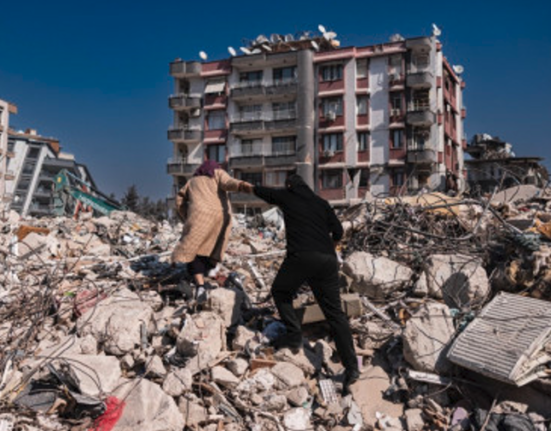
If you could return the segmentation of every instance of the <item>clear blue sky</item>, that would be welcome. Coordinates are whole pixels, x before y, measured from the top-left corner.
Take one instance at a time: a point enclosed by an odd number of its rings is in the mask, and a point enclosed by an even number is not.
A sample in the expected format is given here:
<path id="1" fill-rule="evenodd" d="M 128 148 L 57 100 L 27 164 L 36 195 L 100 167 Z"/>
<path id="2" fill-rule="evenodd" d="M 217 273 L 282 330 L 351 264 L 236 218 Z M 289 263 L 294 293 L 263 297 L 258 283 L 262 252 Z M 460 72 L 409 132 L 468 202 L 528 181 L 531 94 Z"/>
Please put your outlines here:
<path id="1" fill-rule="evenodd" d="M 315 30 L 320 23 L 337 32 L 343 45 L 363 45 L 387 41 L 390 35 L 397 32 L 406 37 L 430 34 L 432 21 L 441 26 L 444 51 L 451 63 L 465 65 L 467 118 L 466 129 L 469 136 L 481 132 L 495 134 L 514 144 L 517 155 L 542 155 L 551 161 L 551 2 L 542 0 L 521 2 L 489 1 L 430 2 L 424 1 L 319 1 L 302 0 L 270 2 L 254 1 L 101 1 L 4 1 L 0 13 L 0 97 L 18 105 L 20 113 L 12 119 L 17 128 L 33 127 L 43 134 L 58 137 L 66 151 L 73 152 L 81 162 L 88 164 L 102 191 L 120 196 L 134 182 L 141 194 L 159 198 L 169 195 L 171 182 L 166 172 L 166 162 L 171 153 L 171 145 L 166 139 L 166 131 L 171 121 L 166 99 L 173 89 L 167 65 L 173 58 L 198 59 L 198 50 L 205 50 L 211 59 L 227 57 L 227 45 L 240 46 L 242 38 L 253 38 L 262 33 L 292 33 L 303 30 Z"/>

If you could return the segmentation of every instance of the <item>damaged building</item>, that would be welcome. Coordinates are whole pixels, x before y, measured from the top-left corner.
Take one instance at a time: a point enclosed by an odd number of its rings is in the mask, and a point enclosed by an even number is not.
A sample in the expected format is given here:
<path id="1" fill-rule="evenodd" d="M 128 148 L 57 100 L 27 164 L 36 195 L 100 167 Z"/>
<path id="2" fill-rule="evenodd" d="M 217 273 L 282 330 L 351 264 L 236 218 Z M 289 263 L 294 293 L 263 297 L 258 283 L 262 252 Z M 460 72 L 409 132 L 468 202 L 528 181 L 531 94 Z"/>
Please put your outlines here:
<path id="1" fill-rule="evenodd" d="M 489 134 L 477 134 L 473 138 L 466 149 L 466 153 L 471 157 L 465 161 L 468 173 L 467 177 L 469 188 L 474 192 L 489 193 L 496 187 L 511 187 L 516 185 L 531 184 L 540 187 L 545 187 L 549 180 L 548 170 L 540 163 L 544 160 L 540 157 L 517 157 L 513 151 L 513 145 Z"/>
<path id="2" fill-rule="evenodd" d="M 2 124 L 0 131 L 2 147 L 0 158 L 2 177 L 1 193 L 5 210 L 13 210 L 23 216 L 44 216 L 63 215 L 66 209 L 62 203 L 56 201 L 66 200 L 60 193 L 60 187 L 55 187 L 56 179 L 61 173 L 65 177 L 70 177 L 81 184 L 85 190 L 95 190 L 96 186 L 87 165 L 77 162 L 74 155 L 63 151 L 58 138 L 41 136 L 35 129 L 28 129 L 17 131 L 9 126 L 9 113 L 16 114 L 17 110 L 15 105 L 0 101 Z"/>
<path id="3" fill-rule="evenodd" d="M 173 144 L 173 157 L 168 161 L 167 172 L 174 177 L 174 193 L 205 159 L 216 160 L 236 177 L 254 184 L 281 187 L 289 173 L 295 172 L 303 176 L 319 195 L 336 205 L 347 205 L 362 200 L 368 191 L 375 195 L 398 195 L 426 188 L 434 190 L 445 189 L 445 173 L 450 170 L 457 177 L 460 189 L 464 186 L 463 148 L 467 145 L 463 135 L 463 123 L 466 113 L 463 98 L 464 83 L 460 66 L 452 67 L 444 55 L 437 28 L 432 36 L 405 39 L 399 35 L 393 36 L 389 42 L 368 46 L 341 47 L 334 32 L 328 32 L 320 25 L 321 34 L 308 32 L 298 35 L 261 35 L 239 54 L 230 46 L 231 58 L 205 62 L 177 60 L 170 64 L 170 73 L 174 80 L 174 94 L 169 97 L 169 107 L 173 110 L 174 120 L 167 137 Z M 237 195 L 232 200 L 239 207 L 264 205 L 253 196 Z"/>

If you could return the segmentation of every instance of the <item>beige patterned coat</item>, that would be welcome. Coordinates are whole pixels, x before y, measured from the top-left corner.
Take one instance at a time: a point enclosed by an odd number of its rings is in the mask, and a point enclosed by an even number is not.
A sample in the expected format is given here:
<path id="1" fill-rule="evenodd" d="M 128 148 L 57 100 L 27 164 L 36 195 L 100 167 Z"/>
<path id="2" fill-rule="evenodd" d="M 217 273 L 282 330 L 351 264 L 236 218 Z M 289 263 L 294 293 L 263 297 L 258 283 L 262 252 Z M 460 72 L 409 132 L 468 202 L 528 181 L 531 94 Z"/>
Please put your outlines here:
<path id="1" fill-rule="evenodd" d="M 206 176 L 193 176 L 179 192 L 176 199 L 176 208 L 184 223 L 182 235 L 172 254 L 172 261 L 187 263 L 193 261 L 197 255 L 210 257 L 214 260 L 221 261 L 225 252 L 231 229 L 231 207 L 228 200 L 227 192 L 235 192 L 240 191 L 242 182 L 234 179 L 223 170 L 217 169 L 213 178 Z"/>

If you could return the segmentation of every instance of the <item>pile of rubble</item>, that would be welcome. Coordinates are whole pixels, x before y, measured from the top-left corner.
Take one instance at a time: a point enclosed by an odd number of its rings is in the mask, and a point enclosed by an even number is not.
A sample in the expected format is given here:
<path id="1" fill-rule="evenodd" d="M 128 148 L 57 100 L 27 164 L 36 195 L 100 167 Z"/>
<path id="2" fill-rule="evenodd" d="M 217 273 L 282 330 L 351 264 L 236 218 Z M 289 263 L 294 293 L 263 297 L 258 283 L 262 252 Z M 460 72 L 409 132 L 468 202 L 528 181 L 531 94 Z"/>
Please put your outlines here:
<path id="1" fill-rule="evenodd" d="M 182 226 L 148 222 L 129 212 L 114 212 L 108 217 L 73 220 L 65 218 L 20 220 L 14 212 L 0 224 L 0 405 L 0 430 L 242 430 L 470 430 L 547 430 L 551 413 L 551 387 L 547 378 L 551 373 L 551 268 L 551 192 L 523 185 L 479 200 L 430 194 L 413 197 L 366 201 L 340 214 L 346 234 L 341 248 L 343 305 L 350 318 L 362 375 L 349 394 L 342 396 L 342 369 L 325 321 L 307 286 L 298 293 L 295 306 L 304 323 L 305 345 L 299 354 L 270 348 L 270 341 L 284 333 L 268 291 L 285 253 L 284 226 L 276 209 L 254 218 L 236 217 L 226 260 L 208 277 L 212 287 L 206 304 L 196 304 L 184 265 L 171 265 L 169 258 Z"/>

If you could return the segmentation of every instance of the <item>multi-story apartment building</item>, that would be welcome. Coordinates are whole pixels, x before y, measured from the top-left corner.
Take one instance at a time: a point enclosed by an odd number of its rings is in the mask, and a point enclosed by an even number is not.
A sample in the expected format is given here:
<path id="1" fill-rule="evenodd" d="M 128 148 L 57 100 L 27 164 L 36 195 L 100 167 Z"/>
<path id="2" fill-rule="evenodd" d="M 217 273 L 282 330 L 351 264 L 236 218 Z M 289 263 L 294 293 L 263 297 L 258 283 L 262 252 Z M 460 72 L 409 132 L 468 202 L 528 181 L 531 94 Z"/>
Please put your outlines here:
<path id="1" fill-rule="evenodd" d="M 302 175 L 320 195 L 336 205 L 344 205 L 362 200 L 368 190 L 375 195 L 397 195 L 424 188 L 437 189 L 444 188 L 446 170 L 453 171 L 464 186 L 463 149 L 467 142 L 463 138 L 463 121 L 465 117 L 463 94 L 464 83 L 443 54 L 442 45 L 435 36 L 406 39 L 394 37 L 391 42 L 370 46 L 341 48 L 330 37 L 311 38 L 273 35 L 269 40 L 261 35 L 249 49 L 241 49 L 246 54 L 217 61 L 205 62 L 176 60 L 170 64 L 170 73 L 174 80 L 175 94 L 169 97 L 169 106 L 174 112 L 174 121 L 167 138 L 173 143 L 173 157 L 168 164 L 168 173 L 174 177 L 174 190 L 180 188 L 204 159 L 215 159 L 235 176 L 253 183 L 281 187 L 290 171 Z M 239 206 L 255 206 L 261 203 L 252 196 L 233 195 L 233 202 Z"/>
<path id="2" fill-rule="evenodd" d="M 8 160 L 12 155 L 12 153 L 8 151 L 8 139 L 10 114 L 17 114 L 17 107 L 4 100 L 0 100 L 0 212 L 4 211 L 9 205 L 12 196 L 8 192 L 8 185 L 12 181 L 13 173 L 8 170 Z"/>
<path id="3" fill-rule="evenodd" d="M 54 215 L 53 201 L 54 197 L 54 182 L 58 173 L 63 169 L 68 171 L 93 187 L 95 185 L 86 166 L 76 162 L 73 155 L 62 152 L 58 139 L 40 136 L 34 129 L 28 129 L 24 132 L 9 131 L 8 150 L 11 156 L 7 166 L 11 181 L 7 183 L 7 193 L 10 198 L 10 208 L 24 216 L 28 215 L 35 216 L 43 216 Z"/>

